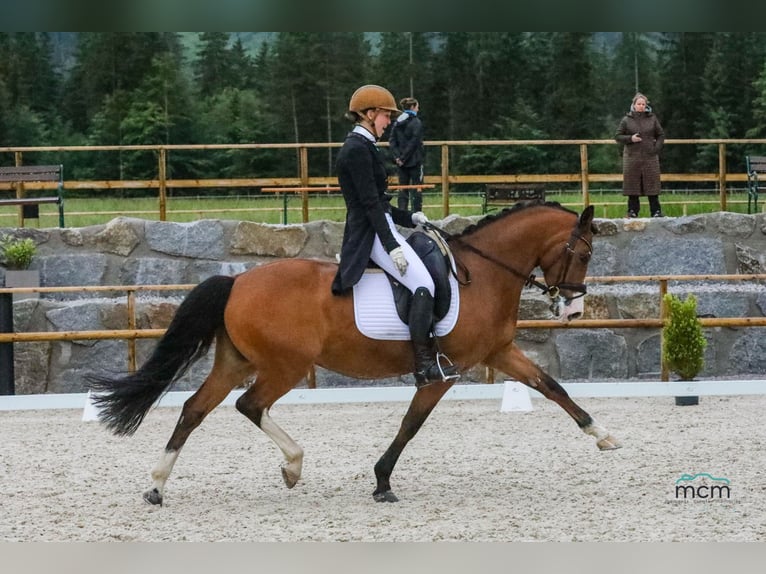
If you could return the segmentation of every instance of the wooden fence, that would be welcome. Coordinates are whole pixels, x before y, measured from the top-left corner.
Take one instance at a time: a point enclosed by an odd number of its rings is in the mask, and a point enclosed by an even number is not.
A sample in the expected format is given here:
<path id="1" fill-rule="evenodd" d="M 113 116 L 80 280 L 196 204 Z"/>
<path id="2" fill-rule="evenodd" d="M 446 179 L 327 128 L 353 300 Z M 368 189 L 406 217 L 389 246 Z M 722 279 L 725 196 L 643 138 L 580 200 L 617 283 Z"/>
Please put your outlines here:
<path id="1" fill-rule="evenodd" d="M 65 179 L 64 190 L 157 189 L 157 213 L 161 221 L 167 220 L 169 199 L 168 190 L 183 189 L 290 187 L 311 188 L 337 185 L 337 178 L 332 175 L 323 176 L 309 175 L 319 169 L 309 165 L 309 149 L 335 149 L 340 143 L 251 144 L 94 146 L 0 147 L 0 153 L 13 153 L 15 165 L 22 166 L 24 153 L 54 152 L 65 154 L 75 153 L 143 151 L 157 153 L 157 178 L 148 180 L 131 180 L 117 179 L 90 181 Z M 596 146 L 617 145 L 613 140 L 499 140 L 431 141 L 425 142 L 426 147 L 439 150 L 438 175 L 425 175 L 424 183 L 440 187 L 442 217 L 449 215 L 451 206 L 450 190 L 452 186 L 464 184 L 532 183 L 577 185 L 582 193 L 580 209 L 592 204 L 601 205 L 590 196 L 591 185 L 597 183 L 617 183 L 622 181 L 622 173 L 593 173 L 590 168 L 589 151 Z M 291 177 L 263 177 L 188 179 L 175 179 L 168 176 L 168 154 L 175 150 L 275 150 L 279 149 L 295 150 L 297 157 L 297 173 Z M 453 173 L 450 157 L 452 152 L 462 148 L 480 146 L 553 146 L 573 148 L 579 152 L 579 171 L 574 173 L 551 173 L 461 174 Z M 725 211 L 730 201 L 743 202 L 730 199 L 727 195 L 735 184 L 745 187 L 747 179 L 743 154 L 741 171 L 728 172 L 727 167 L 727 146 L 737 145 L 762 146 L 766 149 L 766 139 L 668 139 L 665 146 L 684 145 L 716 146 L 719 163 L 715 171 L 704 173 L 662 173 L 662 182 L 701 183 L 713 185 L 718 193 L 718 210 Z M 308 190 L 301 193 L 304 222 L 308 221 Z M 34 189 L 48 189 L 55 184 L 36 183 Z M 0 184 L 0 189 L 15 189 L 9 184 Z M 23 195 L 24 190 L 17 189 L 17 195 Z"/>
<path id="2" fill-rule="evenodd" d="M 126 292 L 128 323 L 124 330 L 112 330 L 0 333 L 0 344 L 23 342 L 122 339 L 127 341 L 129 370 L 136 371 L 136 339 L 159 338 L 165 333 L 165 329 L 137 329 L 135 312 L 136 294 L 145 291 L 169 291 L 188 290 L 196 286 L 192 284 L 172 285 L 112 286 L 50 287 L 18 288 L 0 288 L 0 295 L 18 293 L 87 293 Z M 667 320 L 667 310 L 663 299 L 668 290 L 668 282 L 714 282 L 761 281 L 766 280 L 766 274 L 739 275 L 666 275 L 644 276 L 595 276 L 586 278 L 587 284 L 605 284 L 639 282 L 657 283 L 660 313 L 658 318 L 630 319 L 581 319 L 565 324 L 555 320 L 519 320 L 516 325 L 520 329 L 544 329 L 662 328 Z M 731 318 L 700 318 L 703 328 L 720 327 L 766 327 L 766 317 L 735 317 Z M 664 382 L 670 378 L 664 363 L 661 367 L 661 377 Z M 312 370 L 307 376 L 310 388 L 315 388 L 315 377 Z M 489 368 L 486 374 L 487 382 L 494 382 L 495 372 Z"/>

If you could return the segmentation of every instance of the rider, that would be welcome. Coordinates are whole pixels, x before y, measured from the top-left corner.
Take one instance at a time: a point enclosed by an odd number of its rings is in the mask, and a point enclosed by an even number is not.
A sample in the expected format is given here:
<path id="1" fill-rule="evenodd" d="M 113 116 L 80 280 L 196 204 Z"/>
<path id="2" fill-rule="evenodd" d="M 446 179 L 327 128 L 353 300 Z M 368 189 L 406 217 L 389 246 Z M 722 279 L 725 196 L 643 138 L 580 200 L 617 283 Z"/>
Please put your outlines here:
<path id="1" fill-rule="evenodd" d="M 456 367 L 451 364 L 440 364 L 436 341 L 431 332 L 434 319 L 434 283 L 422 261 L 393 224 L 410 228 L 427 223 L 427 217 L 420 211 L 414 213 L 391 205 L 392 196 L 387 193 L 387 175 L 383 154 L 379 152 L 376 143 L 390 123 L 392 114 L 399 114 L 394 97 L 387 89 L 377 85 L 364 85 L 356 90 L 351 97 L 346 118 L 355 123 L 338 154 L 336 165 L 339 182 L 347 209 L 339 268 L 332 285 L 332 292 L 337 295 L 345 293 L 360 280 L 370 259 L 404 285 L 413 293 L 409 316 L 409 328 L 414 354 L 416 387 L 421 387 L 435 382 L 456 380 L 459 376 Z"/>

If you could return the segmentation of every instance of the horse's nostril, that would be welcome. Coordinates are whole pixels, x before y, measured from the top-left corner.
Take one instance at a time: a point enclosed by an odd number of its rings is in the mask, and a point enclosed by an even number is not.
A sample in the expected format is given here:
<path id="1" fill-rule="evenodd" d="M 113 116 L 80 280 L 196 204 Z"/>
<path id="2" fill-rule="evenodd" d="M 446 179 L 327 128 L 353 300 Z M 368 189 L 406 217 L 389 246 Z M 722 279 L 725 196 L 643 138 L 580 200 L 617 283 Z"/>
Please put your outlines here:
<path id="1" fill-rule="evenodd" d="M 571 321 L 579 319 L 582 315 L 582 313 L 580 312 L 576 312 L 568 315 L 568 320 Z"/>

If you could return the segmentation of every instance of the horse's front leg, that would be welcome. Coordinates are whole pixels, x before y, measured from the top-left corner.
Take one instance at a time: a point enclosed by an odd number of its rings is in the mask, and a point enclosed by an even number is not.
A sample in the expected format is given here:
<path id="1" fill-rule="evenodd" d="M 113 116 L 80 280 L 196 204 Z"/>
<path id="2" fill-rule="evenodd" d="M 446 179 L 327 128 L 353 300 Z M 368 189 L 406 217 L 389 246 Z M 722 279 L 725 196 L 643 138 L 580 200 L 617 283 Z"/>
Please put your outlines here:
<path id="1" fill-rule="evenodd" d="M 378 502 L 395 502 L 399 500 L 392 492 L 390 486 L 390 477 L 397 462 L 406 445 L 416 434 L 441 398 L 453 384 L 452 382 L 441 382 L 418 388 L 403 419 L 399 430 L 394 440 L 376 464 L 374 469 L 378 485 L 373 493 L 374 500 Z"/>
<path id="2" fill-rule="evenodd" d="M 568 413 L 585 433 L 595 437 L 599 450 L 610 450 L 620 448 L 621 443 L 603 427 L 595 422 L 591 416 L 574 402 L 563 387 L 554 379 L 528 358 L 514 342 L 507 349 L 491 356 L 485 363 L 490 366 L 506 373 L 515 379 L 536 390 L 548 399 L 554 401 Z"/>

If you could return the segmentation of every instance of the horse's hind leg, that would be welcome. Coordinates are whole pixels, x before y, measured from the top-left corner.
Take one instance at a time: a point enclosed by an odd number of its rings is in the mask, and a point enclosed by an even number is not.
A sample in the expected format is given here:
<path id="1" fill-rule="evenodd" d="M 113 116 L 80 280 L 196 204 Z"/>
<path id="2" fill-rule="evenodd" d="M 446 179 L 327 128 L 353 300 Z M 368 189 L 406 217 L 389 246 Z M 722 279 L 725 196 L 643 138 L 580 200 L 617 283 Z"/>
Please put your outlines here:
<path id="1" fill-rule="evenodd" d="M 524 354 L 517 345 L 513 344 L 511 348 L 505 353 L 494 355 L 486 364 L 502 371 L 519 381 L 536 390 L 548 399 L 554 401 L 568 413 L 585 433 L 594 437 L 600 450 L 610 450 L 620 448 L 621 443 L 603 427 L 596 423 L 590 415 L 576 404 L 561 385 L 528 358 Z"/>
<path id="2" fill-rule="evenodd" d="M 306 375 L 311 367 L 311 363 L 305 364 L 297 359 L 288 364 L 286 361 L 279 365 L 271 364 L 266 368 L 259 369 L 258 375 L 255 381 L 250 387 L 236 402 L 236 408 L 264 432 L 278 447 L 284 455 L 285 461 L 281 468 L 283 480 L 288 488 L 293 488 L 301 476 L 304 451 L 270 416 L 269 411 L 270 407 L 282 396 L 302 380 Z"/>
<path id="3" fill-rule="evenodd" d="M 175 428 L 157 464 L 152 471 L 153 486 L 142 495 L 147 503 L 162 505 L 165 485 L 174 465 L 183 446 L 191 433 L 215 407 L 223 401 L 231 390 L 241 383 L 253 372 L 253 368 L 233 346 L 224 331 L 217 335 L 214 365 L 210 373 L 199 389 L 185 402 Z"/>

